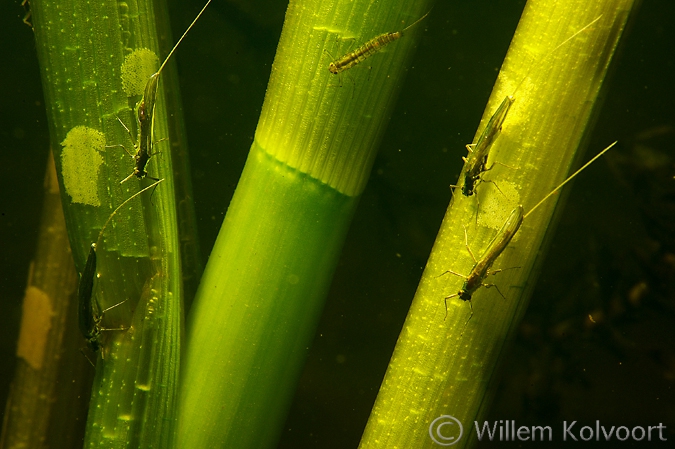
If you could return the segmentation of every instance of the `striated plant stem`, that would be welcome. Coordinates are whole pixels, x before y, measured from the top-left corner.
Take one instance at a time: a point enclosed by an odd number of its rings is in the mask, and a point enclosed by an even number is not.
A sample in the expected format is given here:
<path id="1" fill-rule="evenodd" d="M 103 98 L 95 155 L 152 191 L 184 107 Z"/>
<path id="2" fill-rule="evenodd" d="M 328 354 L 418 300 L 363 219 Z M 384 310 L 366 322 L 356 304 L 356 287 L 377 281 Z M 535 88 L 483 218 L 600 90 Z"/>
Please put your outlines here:
<path id="1" fill-rule="evenodd" d="M 329 70 L 329 63 L 383 33 L 402 30 L 429 11 L 427 1 L 397 0 L 379 2 L 334 0 L 290 1 L 257 131 L 243 173 L 212 252 L 188 320 L 188 346 L 182 386 L 178 447 L 272 447 L 277 441 L 310 344 L 352 214 L 366 182 L 376 150 L 398 90 L 415 38 L 424 30 L 423 22 L 363 61 L 335 76 Z"/>
<path id="2" fill-rule="evenodd" d="M 431 430 L 437 442 L 465 448 L 476 438 L 473 423 L 484 415 L 490 403 L 496 368 L 505 351 L 505 343 L 516 327 L 527 305 L 533 281 L 531 276 L 556 205 L 554 198 L 527 217 L 511 242 L 496 259 L 492 268 L 507 270 L 481 280 L 496 287 L 479 287 L 473 296 L 473 318 L 469 305 L 456 296 L 466 280 L 446 270 L 468 276 L 475 263 L 465 244 L 465 231 L 473 254 L 479 261 L 514 209 L 521 205 L 526 213 L 566 177 L 590 123 L 607 70 L 633 4 L 633 0 L 605 0 L 591 3 L 584 1 L 532 0 L 527 4 L 477 133 L 477 138 L 506 96 L 513 96 L 515 101 L 491 147 L 487 168 L 498 162 L 484 176 L 495 183 L 483 182 L 477 186 L 477 198 L 464 196 L 458 188 L 447 212 L 393 355 L 361 442 L 361 448 L 379 448 L 438 447 L 430 436 L 430 424 L 443 415 L 451 415 L 464 425 L 464 435 L 460 442 L 457 422 L 442 417 Z M 444 298 L 452 295 L 447 304 L 447 318 Z"/>

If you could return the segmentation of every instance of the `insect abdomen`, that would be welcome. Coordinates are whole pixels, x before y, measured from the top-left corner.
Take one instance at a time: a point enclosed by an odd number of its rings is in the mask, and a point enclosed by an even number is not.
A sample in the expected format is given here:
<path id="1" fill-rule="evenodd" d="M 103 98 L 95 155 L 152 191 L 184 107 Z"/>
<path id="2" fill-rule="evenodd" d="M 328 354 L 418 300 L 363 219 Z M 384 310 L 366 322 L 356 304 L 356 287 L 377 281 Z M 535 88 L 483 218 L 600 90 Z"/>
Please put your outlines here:
<path id="1" fill-rule="evenodd" d="M 377 36 L 364 44 L 355 50 L 330 64 L 329 69 L 333 74 L 337 74 L 354 66 L 381 50 L 385 46 L 401 37 L 401 32 L 396 32 L 392 33 L 387 33 Z"/>

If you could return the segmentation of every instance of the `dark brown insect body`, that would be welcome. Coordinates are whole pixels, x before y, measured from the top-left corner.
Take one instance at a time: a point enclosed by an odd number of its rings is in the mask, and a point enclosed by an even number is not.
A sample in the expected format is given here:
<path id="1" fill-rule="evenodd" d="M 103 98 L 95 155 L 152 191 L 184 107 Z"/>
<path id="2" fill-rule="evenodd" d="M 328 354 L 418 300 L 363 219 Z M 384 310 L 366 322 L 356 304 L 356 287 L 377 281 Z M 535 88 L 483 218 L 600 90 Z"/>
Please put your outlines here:
<path id="1" fill-rule="evenodd" d="M 78 287 L 78 300 L 79 304 L 78 315 L 79 328 L 85 338 L 90 349 L 95 353 L 100 347 L 100 323 L 102 318 L 98 302 L 93 295 L 93 288 L 96 271 L 96 244 L 92 242 L 84 271 L 82 273 Z"/>

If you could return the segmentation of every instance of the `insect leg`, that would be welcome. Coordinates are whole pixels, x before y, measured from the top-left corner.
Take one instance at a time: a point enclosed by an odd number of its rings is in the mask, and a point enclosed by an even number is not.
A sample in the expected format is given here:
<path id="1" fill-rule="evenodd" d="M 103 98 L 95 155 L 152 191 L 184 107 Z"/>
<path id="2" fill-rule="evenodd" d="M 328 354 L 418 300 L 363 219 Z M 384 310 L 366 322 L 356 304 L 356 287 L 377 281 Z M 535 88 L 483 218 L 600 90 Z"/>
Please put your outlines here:
<path id="1" fill-rule="evenodd" d="M 168 141 L 169 139 L 170 138 L 167 137 L 163 138 L 153 142 L 152 147 L 153 147 L 158 143 L 165 141 Z M 161 154 L 161 151 L 157 150 L 157 151 L 148 153 L 149 156 L 154 156 L 158 154 Z"/>
<path id="2" fill-rule="evenodd" d="M 479 182 L 484 182 L 493 184 L 502 195 L 506 196 L 502 190 L 498 187 L 497 183 L 492 180 L 489 180 L 481 178 Z M 477 200 L 478 199 L 478 195 L 476 195 Z M 479 183 L 475 184 L 478 185 L 478 184 Z"/>
<path id="3" fill-rule="evenodd" d="M 462 336 L 466 328 L 466 327 L 473 316 L 474 314 L 471 300 L 468 300 L 468 301 L 470 305 L 470 315 L 465 324 L 465 325 L 461 335 L 460 333 L 460 337 Z"/>
<path id="4" fill-rule="evenodd" d="M 518 167 L 514 167 L 500 162 L 498 161 L 493 161 L 493 164 L 488 168 L 485 171 L 491 170 L 494 166 L 495 164 L 499 164 L 500 165 L 511 169 L 518 170 Z"/>
<path id="5" fill-rule="evenodd" d="M 133 172 L 121 181 L 120 180 L 120 184 L 122 184 L 128 180 L 134 177 L 136 173 L 134 170 Z"/>
<path id="6" fill-rule="evenodd" d="M 88 356 L 85 352 L 83 348 L 80 348 L 80 351 L 81 353 L 87 360 L 91 365 L 91 366 L 95 368 L 95 366 L 91 359 Z"/>
<path id="7" fill-rule="evenodd" d="M 464 226 L 465 245 L 475 264 L 477 261 L 474 255 L 469 246 L 468 241 L 468 234 L 466 228 L 466 226 Z"/>
<path id="8" fill-rule="evenodd" d="M 127 299 L 124 300 L 111 306 L 107 308 L 102 311 L 101 310 L 101 315 L 102 315 L 106 312 L 128 301 L 127 300 Z"/>
<path id="9" fill-rule="evenodd" d="M 30 21 L 30 19 L 32 15 L 31 6 L 28 0 L 24 0 L 21 2 L 21 6 L 25 9 L 25 14 L 23 18 L 23 23 L 29 26 L 33 29 L 33 25 Z"/>
<path id="10" fill-rule="evenodd" d="M 507 299 L 506 298 L 499 289 L 497 285 L 495 284 L 488 284 L 482 283 L 481 285 L 486 288 L 489 288 L 494 287 L 502 297 L 503 299 Z M 494 274 L 496 272 L 494 272 L 490 274 Z"/>
<path id="11" fill-rule="evenodd" d="M 118 121 L 126 131 L 129 135 L 131 141 L 135 149 L 137 146 L 137 144 L 133 135 L 129 128 L 125 125 L 123 121 L 116 115 L 116 117 Z M 110 145 L 105 147 L 107 148 L 118 147 L 122 147 L 127 153 L 130 157 L 134 158 L 136 156 L 131 152 L 122 144 L 117 144 L 115 145 Z"/>
<path id="12" fill-rule="evenodd" d="M 488 275 L 494 275 L 500 272 L 512 269 L 519 269 L 523 267 L 518 266 L 516 267 L 512 267 L 500 269 L 494 270 L 489 272 Z"/>
<path id="13" fill-rule="evenodd" d="M 446 270 L 446 271 L 437 276 L 438 277 L 442 276 L 448 273 L 450 273 L 463 278 L 467 279 L 467 276 L 461 274 L 453 271 L 451 270 Z M 452 296 L 456 296 L 458 295 L 454 295 Z"/>
<path id="14" fill-rule="evenodd" d="M 445 302 L 445 313 L 444 322 L 447 318 L 448 310 L 447 304 L 447 301 L 452 298 L 455 297 L 459 296 L 459 293 L 458 293 L 445 297 L 444 304 Z"/>

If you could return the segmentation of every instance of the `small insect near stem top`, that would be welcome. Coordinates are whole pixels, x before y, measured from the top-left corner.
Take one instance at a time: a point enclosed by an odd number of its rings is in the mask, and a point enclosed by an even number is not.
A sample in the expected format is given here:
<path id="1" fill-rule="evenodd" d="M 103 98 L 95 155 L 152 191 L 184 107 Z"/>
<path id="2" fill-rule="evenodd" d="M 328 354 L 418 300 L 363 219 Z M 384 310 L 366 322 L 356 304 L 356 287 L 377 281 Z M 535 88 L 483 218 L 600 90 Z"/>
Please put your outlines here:
<path id="1" fill-rule="evenodd" d="M 338 74 L 343 71 L 347 70 L 368 58 L 381 50 L 390 43 L 401 38 L 406 31 L 417 24 L 429 15 L 430 11 L 416 21 L 402 30 L 394 32 L 386 33 L 376 36 L 354 50 L 335 60 L 329 63 L 329 71 L 333 74 Z"/>

